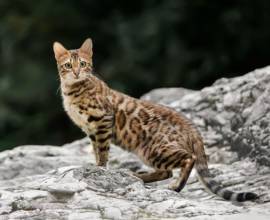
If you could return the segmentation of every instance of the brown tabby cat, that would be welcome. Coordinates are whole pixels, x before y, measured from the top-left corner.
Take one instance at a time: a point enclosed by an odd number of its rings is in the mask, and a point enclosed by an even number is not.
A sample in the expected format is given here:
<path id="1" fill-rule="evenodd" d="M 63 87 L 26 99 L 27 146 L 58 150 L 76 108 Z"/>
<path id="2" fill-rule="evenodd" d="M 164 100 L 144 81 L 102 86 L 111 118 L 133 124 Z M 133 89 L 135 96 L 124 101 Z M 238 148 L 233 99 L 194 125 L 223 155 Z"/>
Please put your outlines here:
<path id="1" fill-rule="evenodd" d="M 110 145 L 112 142 L 126 150 L 130 151 L 138 155 L 144 163 L 154 168 L 155 172 L 140 174 L 134 174 L 145 182 L 149 182 L 163 180 L 172 177 L 172 170 L 175 168 L 181 168 L 180 176 L 178 180 L 170 185 L 170 189 L 180 192 L 185 185 L 193 167 L 195 165 L 199 177 L 206 187 L 212 192 L 227 200 L 245 201 L 259 198 L 256 194 L 250 192 L 242 193 L 235 193 L 225 189 L 212 179 L 208 169 L 204 146 L 202 138 L 191 122 L 182 115 L 167 107 L 146 101 L 136 99 L 111 89 L 102 81 L 92 74 L 93 67 L 92 58 L 92 43 L 91 39 L 87 39 L 79 49 L 71 50 L 67 50 L 60 43 L 55 42 L 53 47 L 61 81 L 61 85 L 64 107 L 67 113 L 74 123 L 78 126 L 91 138 L 96 159 L 97 166 L 106 166 Z"/>

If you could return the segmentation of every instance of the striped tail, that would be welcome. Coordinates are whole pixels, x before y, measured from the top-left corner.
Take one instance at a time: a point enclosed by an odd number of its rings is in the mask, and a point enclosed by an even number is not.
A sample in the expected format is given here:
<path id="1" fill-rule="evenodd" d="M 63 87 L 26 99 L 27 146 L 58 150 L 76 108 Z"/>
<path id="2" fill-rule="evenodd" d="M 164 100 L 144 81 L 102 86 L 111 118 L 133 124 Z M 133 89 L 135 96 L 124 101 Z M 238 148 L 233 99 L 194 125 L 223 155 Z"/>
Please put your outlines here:
<path id="1" fill-rule="evenodd" d="M 211 176 L 207 167 L 208 166 L 201 166 L 196 164 L 196 169 L 200 180 L 210 192 L 211 192 L 226 200 L 242 202 L 250 200 L 254 200 L 258 198 L 259 198 L 257 194 L 250 192 L 245 192 L 237 193 L 224 189 L 221 184 L 215 181 Z"/>

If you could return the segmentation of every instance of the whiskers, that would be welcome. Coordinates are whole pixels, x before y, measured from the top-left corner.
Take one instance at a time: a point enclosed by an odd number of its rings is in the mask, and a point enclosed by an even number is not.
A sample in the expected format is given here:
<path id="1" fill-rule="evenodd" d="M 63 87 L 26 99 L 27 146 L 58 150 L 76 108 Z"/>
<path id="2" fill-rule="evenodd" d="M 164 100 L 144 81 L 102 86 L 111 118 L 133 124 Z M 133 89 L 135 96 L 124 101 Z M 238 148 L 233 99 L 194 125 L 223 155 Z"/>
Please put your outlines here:
<path id="1" fill-rule="evenodd" d="M 60 95 L 61 87 L 61 81 L 59 76 L 55 79 L 59 82 L 58 85 L 59 85 L 56 91 L 56 96 L 59 92 Z"/>
<path id="2" fill-rule="evenodd" d="M 59 92 L 60 95 L 61 87 L 62 86 L 59 86 L 56 91 L 56 96 Z"/>

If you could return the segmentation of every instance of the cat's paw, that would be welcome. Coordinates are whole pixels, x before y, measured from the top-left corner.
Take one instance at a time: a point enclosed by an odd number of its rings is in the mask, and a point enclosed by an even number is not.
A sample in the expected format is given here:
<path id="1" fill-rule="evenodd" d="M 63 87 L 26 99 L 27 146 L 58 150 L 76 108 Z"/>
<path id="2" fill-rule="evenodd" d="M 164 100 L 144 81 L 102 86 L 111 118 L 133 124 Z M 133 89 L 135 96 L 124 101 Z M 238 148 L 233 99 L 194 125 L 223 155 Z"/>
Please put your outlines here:
<path id="1" fill-rule="evenodd" d="M 181 186 L 182 185 L 177 182 L 179 181 L 174 181 L 171 183 L 170 184 L 168 187 L 168 189 L 178 192 L 179 192 L 184 188 Z"/>

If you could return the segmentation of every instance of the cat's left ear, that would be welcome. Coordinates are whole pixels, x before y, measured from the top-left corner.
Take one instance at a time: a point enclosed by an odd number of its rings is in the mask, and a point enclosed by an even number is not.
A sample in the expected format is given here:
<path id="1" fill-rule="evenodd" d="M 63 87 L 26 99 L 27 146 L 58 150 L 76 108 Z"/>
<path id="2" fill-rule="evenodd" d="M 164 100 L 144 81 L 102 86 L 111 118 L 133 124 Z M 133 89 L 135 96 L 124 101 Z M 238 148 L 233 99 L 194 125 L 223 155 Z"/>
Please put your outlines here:
<path id="1" fill-rule="evenodd" d="M 80 48 L 80 51 L 87 54 L 91 54 L 90 55 L 91 58 L 93 54 L 92 48 L 93 46 L 91 38 L 87 38 L 89 39 L 86 39 Z"/>

